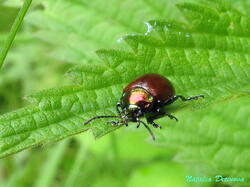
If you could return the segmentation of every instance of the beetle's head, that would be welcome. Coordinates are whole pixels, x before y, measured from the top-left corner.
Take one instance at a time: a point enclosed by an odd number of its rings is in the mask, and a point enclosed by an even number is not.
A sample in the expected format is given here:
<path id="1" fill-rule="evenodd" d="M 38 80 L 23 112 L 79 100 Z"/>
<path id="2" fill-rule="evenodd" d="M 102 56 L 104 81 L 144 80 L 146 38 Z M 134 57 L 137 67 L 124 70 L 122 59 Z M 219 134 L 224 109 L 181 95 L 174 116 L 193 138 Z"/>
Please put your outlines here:
<path id="1" fill-rule="evenodd" d="M 135 119 L 142 116 L 144 112 L 150 110 L 151 107 L 152 109 L 153 103 L 153 98 L 145 89 L 141 88 L 133 88 L 128 92 L 124 92 L 121 99 L 122 116 L 120 117 L 125 118 L 132 119 L 131 121 L 135 121 L 133 119 Z"/>
<path id="2" fill-rule="evenodd" d="M 140 106 L 139 106 L 135 104 L 130 104 L 126 105 L 123 109 L 122 107 L 121 118 L 125 119 L 129 121 L 134 121 L 134 119 L 138 118 L 143 115 L 143 113 Z"/>

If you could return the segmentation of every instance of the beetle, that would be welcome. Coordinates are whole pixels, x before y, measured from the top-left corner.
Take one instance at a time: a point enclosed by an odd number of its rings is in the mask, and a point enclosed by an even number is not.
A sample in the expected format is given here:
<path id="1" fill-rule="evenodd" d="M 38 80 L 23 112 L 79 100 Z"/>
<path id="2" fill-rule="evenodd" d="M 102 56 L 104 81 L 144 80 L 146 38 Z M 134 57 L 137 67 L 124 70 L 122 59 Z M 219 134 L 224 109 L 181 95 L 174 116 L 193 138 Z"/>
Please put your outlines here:
<path id="1" fill-rule="evenodd" d="M 185 97 L 181 95 L 175 95 L 175 90 L 172 84 L 168 79 L 161 75 L 151 73 L 153 74 L 146 74 L 139 77 L 127 85 L 123 90 L 123 92 L 119 102 L 117 103 L 116 108 L 118 116 L 112 116 L 114 115 L 106 116 L 96 116 L 90 119 L 83 124 L 86 125 L 90 123 L 91 121 L 102 118 L 119 118 L 119 121 L 109 121 L 113 126 L 122 125 L 128 126 L 129 122 L 137 122 L 137 129 L 142 123 L 151 135 L 154 141 L 155 140 L 155 136 L 149 127 L 146 123 L 140 120 L 140 118 L 145 117 L 148 124 L 150 124 L 156 128 L 161 128 L 161 126 L 153 121 L 166 115 L 171 119 L 179 120 L 175 116 L 163 110 L 164 107 L 174 102 L 178 99 L 185 101 L 196 100 L 200 98 L 204 98 L 203 94 L 189 97 Z"/>

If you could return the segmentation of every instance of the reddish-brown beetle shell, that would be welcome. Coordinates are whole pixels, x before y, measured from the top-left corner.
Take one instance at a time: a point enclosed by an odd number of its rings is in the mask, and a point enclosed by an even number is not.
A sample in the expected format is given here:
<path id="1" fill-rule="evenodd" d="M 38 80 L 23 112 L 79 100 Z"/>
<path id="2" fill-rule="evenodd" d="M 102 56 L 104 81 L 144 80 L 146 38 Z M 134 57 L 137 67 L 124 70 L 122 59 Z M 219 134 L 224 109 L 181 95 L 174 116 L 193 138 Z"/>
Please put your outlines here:
<path id="1" fill-rule="evenodd" d="M 165 101 L 171 97 L 174 96 L 175 92 L 174 88 L 169 80 L 162 76 L 157 74 L 146 74 L 136 79 L 125 87 L 123 90 L 123 93 L 126 93 L 130 91 L 131 89 L 140 87 L 143 88 L 149 92 L 156 100 Z"/>

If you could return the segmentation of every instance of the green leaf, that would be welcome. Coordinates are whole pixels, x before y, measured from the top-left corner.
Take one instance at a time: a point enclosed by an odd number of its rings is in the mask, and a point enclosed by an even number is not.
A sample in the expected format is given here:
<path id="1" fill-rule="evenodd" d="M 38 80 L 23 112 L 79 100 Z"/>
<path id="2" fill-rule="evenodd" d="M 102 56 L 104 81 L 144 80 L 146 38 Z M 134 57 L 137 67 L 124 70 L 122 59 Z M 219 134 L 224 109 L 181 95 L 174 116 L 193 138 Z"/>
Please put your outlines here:
<path id="1" fill-rule="evenodd" d="M 175 17 L 178 12 L 172 10 L 176 10 L 176 7 L 170 1 L 160 0 L 147 0 L 145 1 L 141 0 L 137 1 L 129 0 L 111 0 L 107 2 L 100 0 L 91 1 L 85 0 L 75 0 L 69 1 L 67 0 L 59 1 L 42 0 L 33 2 L 42 5 L 44 9 L 34 11 L 28 16 L 27 21 L 40 29 L 36 33 L 37 37 L 55 46 L 55 49 L 49 54 L 53 57 L 60 60 L 77 64 L 81 64 L 87 61 L 93 62 L 97 60 L 95 53 L 95 50 L 105 47 L 112 47 L 116 46 L 123 47 L 122 43 L 117 42 L 118 38 L 124 34 L 144 31 L 145 27 L 142 23 L 152 18 Z"/>

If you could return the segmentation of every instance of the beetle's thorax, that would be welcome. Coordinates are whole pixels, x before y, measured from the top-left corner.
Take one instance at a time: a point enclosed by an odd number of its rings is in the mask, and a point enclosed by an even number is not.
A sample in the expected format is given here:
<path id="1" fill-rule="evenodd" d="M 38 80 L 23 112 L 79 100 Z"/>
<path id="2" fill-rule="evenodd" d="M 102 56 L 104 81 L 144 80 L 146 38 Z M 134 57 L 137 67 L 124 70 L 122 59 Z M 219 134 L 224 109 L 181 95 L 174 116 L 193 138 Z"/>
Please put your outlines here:
<path id="1" fill-rule="evenodd" d="M 121 99 L 121 106 L 123 110 L 127 110 L 127 112 L 134 112 L 138 110 L 141 110 L 141 112 L 144 112 L 148 110 L 152 107 L 153 103 L 153 96 L 147 91 L 143 88 L 137 87 L 139 88 L 134 88 L 132 89 L 128 92 L 123 93 L 123 95 Z"/>

